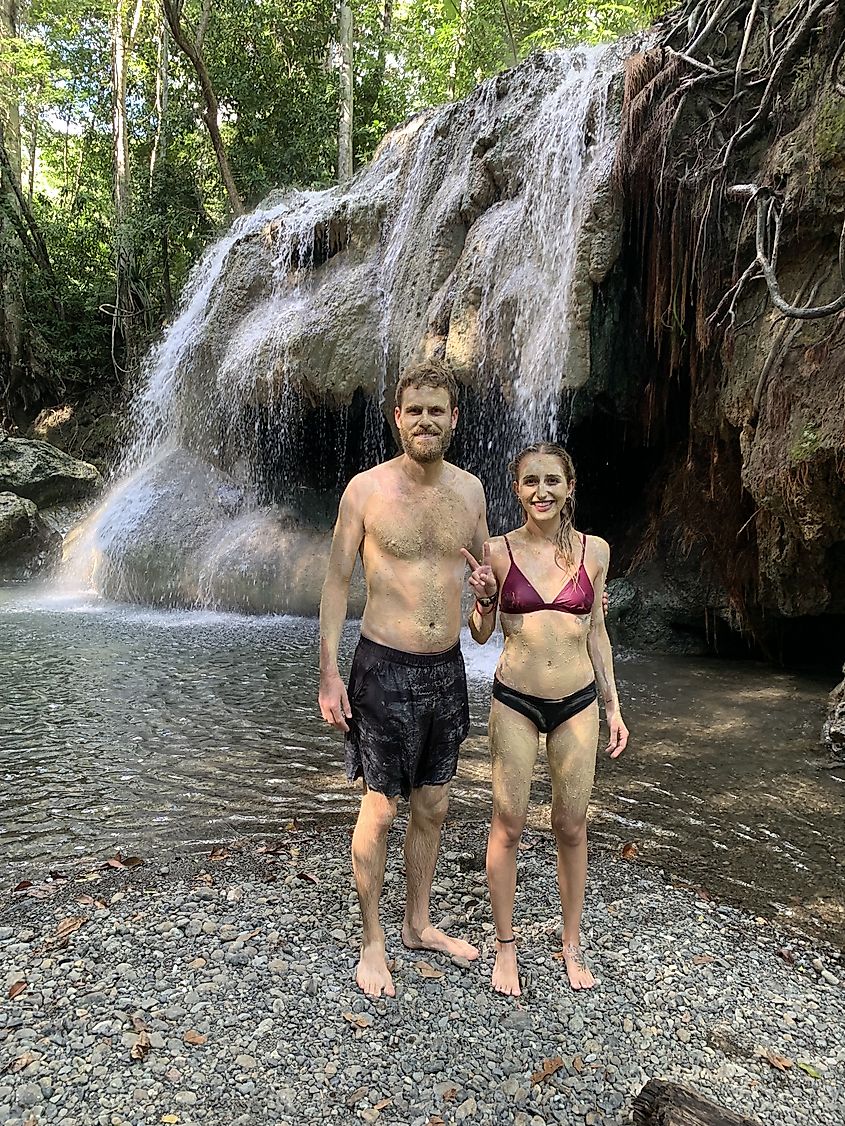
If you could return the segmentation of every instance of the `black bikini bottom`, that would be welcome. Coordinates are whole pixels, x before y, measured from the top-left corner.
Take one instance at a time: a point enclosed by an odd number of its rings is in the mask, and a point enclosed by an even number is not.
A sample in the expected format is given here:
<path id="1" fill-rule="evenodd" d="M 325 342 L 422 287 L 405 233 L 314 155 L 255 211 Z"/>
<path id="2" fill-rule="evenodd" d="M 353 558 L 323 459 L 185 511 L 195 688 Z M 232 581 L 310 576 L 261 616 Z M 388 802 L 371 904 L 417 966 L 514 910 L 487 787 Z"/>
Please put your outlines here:
<path id="1" fill-rule="evenodd" d="M 598 698 L 595 682 L 561 699 L 546 699 L 523 693 L 503 684 L 498 678 L 494 677 L 492 696 L 508 707 L 529 719 L 542 733 L 548 733 L 585 709 Z"/>

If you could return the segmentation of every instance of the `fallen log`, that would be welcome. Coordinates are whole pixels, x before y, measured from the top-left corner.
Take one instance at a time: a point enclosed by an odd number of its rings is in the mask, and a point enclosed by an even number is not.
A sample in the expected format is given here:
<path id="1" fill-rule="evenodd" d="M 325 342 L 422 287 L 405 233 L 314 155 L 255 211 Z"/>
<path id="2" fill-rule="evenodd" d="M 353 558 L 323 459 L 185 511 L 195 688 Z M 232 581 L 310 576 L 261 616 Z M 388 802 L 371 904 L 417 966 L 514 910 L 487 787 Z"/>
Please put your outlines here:
<path id="1" fill-rule="evenodd" d="M 737 1114 L 701 1096 L 689 1089 L 663 1080 L 650 1079 L 634 1099 L 633 1106 L 633 1121 L 636 1126 L 761 1126 L 758 1120 Z"/>

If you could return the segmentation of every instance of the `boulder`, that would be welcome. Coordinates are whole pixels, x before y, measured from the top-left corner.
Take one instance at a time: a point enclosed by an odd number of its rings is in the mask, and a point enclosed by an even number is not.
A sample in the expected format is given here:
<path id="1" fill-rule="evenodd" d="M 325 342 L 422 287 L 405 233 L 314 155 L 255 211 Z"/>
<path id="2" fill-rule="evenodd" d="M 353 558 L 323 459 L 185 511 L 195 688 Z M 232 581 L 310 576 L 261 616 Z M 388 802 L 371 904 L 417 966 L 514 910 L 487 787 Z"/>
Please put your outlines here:
<path id="1" fill-rule="evenodd" d="M 834 757 L 845 760 L 845 667 L 843 667 L 843 679 L 830 695 L 827 717 L 823 726 L 822 734 L 824 743 Z"/>
<path id="2" fill-rule="evenodd" d="M 0 440 L 0 489 L 30 500 L 41 506 L 94 495 L 102 486 L 104 480 L 94 465 L 73 458 L 46 442 L 19 437 L 5 437 Z"/>
<path id="3" fill-rule="evenodd" d="M 0 565 L 5 573 L 14 572 L 17 568 L 29 573 L 41 566 L 58 546 L 62 537 L 47 525 L 41 517 L 34 502 L 9 492 L 0 492 Z"/>

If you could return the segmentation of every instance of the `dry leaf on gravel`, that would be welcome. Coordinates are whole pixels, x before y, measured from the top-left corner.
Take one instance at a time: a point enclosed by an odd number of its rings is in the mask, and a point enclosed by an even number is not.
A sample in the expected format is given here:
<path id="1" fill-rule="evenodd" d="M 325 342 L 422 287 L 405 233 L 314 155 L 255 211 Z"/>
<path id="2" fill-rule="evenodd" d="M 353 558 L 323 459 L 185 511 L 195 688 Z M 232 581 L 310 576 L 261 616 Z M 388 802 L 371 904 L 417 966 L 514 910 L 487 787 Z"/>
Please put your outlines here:
<path id="1" fill-rule="evenodd" d="M 694 965 L 704 965 L 712 963 L 716 960 L 711 954 L 699 954 L 694 956 L 691 960 Z"/>
<path id="2" fill-rule="evenodd" d="M 123 857 L 118 851 L 114 857 L 109 858 L 102 867 L 112 868 L 120 870 L 133 869 L 141 866 L 145 863 L 143 859 L 137 856 Z"/>
<path id="3" fill-rule="evenodd" d="M 344 1019 L 358 1028 L 364 1029 L 369 1027 L 371 1023 L 370 1019 L 366 1015 L 351 1012 L 347 1012 L 343 1014 Z"/>
<path id="4" fill-rule="evenodd" d="M 84 917 L 68 917 L 61 922 L 55 932 L 45 939 L 45 946 L 54 946 L 60 948 L 66 946 L 72 934 L 79 930 L 86 921 Z"/>
<path id="5" fill-rule="evenodd" d="M 373 1106 L 372 1110 L 380 1111 L 384 1109 L 393 1102 L 392 1097 L 388 1097 L 381 1100 Z"/>
<path id="6" fill-rule="evenodd" d="M 130 1057 L 136 1061 L 140 1061 L 146 1058 L 151 1048 L 150 1038 L 146 1031 L 141 1031 L 138 1036 L 137 1040 L 130 1050 Z"/>
<path id="7" fill-rule="evenodd" d="M 822 1074 L 812 1065 L 805 1061 L 799 1061 L 797 1061 L 795 1065 L 813 1079 L 823 1079 Z"/>
<path id="8" fill-rule="evenodd" d="M 448 1102 L 454 1101 L 458 1092 L 458 1087 L 449 1087 L 443 1091 L 442 1096 L 443 1101 Z"/>
<path id="9" fill-rule="evenodd" d="M 426 1126 L 444 1126 L 444 1121 L 442 1117 L 437 1113 L 433 1113 L 426 1124 Z"/>
<path id="10" fill-rule="evenodd" d="M 313 874 L 303 871 L 298 871 L 297 875 L 299 879 L 312 884 L 317 885 L 319 882 L 318 878 Z"/>
<path id="11" fill-rule="evenodd" d="M 702 886 L 695 888 L 695 893 L 697 898 L 706 902 L 712 902 L 712 896 L 706 888 Z"/>
<path id="12" fill-rule="evenodd" d="M 202 957 L 198 957 L 189 962 L 187 968 L 192 969 L 199 969 L 204 968 L 207 964 L 207 960 Z"/>
<path id="13" fill-rule="evenodd" d="M 426 961 L 423 960 L 416 963 L 415 968 L 418 974 L 424 978 L 434 980 L 440 979 L 444 976 L 444 972 L 435 968 Z"/>
<path id="14" fill-rule="evenodd" d="M 351 1107 L 353 1106 L 367 1095 L 369 1088 L 365 1086 L 363 1086 L 356 1089 L 347 1096 L 345 1100 L 347 1106 Z"/>
<path id="15" fill-rule="evenodd" d="M 132 1017 L 133 1030 L 139 1033 L 148 1031 L 147 1025 L 142 1017 L 138 1015 Z"/>
<path id="16" fill-rule="evenodd" d="M 19 882 L 13 889 L 13 894 L 25 892 L 25 891 L 34 886 L 32 881 L 26 879 Z"/>
<path id="17" fill-rule="evenodd" d="M 8 994 L 9 999 L 14 999 L 23 993 L 28 988 L 28 984 L 25 980 L 20 980 L 15 982 L 9 987 Z"/>
<path id="18" fill-rule="evenodd" d="M 208 859 L 212 861 L 220 861 L 230 857 L 230 852 L 226 847 L 222 846 L 215 846 L 210 853 Z"/>
<path id="19" fill-rule="evenodd" d="M 33 1057 L 30 1052 L 26 1051 L 11 1061 L 6 1070 L 12 1074 L 16 1074 L 28 1066 L 33 1062 Z"/>
<path id="20" fill-rule="evenodd" d="M 793 1061 L 770 1048 L 765 1048 L 760 1046 L 755 1049 L 755 1055 L 763 1059 L 776 1069 L 784 1072 L 793 1066 Z"/>
<path id="21" fill-rule="evenodd" d="M 537 1084 L 547 1079 L 556 1073 L 562 1067 L 564 1062 L 561 1057 L 546 1058 L 542 1063 L 539 1069 L 532 1074 L 531 1079 L 531 1084 Z"/>
<path id="22" fill-rule="evenodd" d="M 795 956 L 792 950 L 784 946 L 776 951 L 777 955 L 789 965 L 795 965 Z"/>
<path id="23" fill-rule="evenodd" d="M 624 860 L 634 860 L 639 854 L 638 846 L 633 842 L 626 842 L 621 849 L 621 858 Z"/>
<path id="24" fill-rule="evenodd" d="M 166 1124 L 166 1126 L 175 1126 L 180 1120 L 179 1114 L 170 1113 L 162 1116 L 159 1122 Z"/>
<path id="25" fill-rule="evenodd" d="M 183 1042 L 188 1045 L 195 1046 L 204 1045 L 208 1039 L 207 1035 L 200 1033 L 194 1029 L 190 1029 L 183 1035 Z"/>
<path id="26" fill-rule="evenodd" d="M 573 1059 L 572 1064 L 574 1070 L 580 1074 L 583 1070 L 585 1065 L 583 1060 L 580 1055 L 576 1055 Z"/>

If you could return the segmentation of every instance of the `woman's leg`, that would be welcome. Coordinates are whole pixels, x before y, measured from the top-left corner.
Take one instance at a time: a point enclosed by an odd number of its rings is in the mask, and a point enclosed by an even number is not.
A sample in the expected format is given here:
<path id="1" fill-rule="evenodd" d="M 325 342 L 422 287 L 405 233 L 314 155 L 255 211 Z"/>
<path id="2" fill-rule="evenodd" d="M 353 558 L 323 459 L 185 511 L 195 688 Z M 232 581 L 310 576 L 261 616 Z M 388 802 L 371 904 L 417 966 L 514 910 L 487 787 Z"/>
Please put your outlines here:
<path id="1" fill-rule="evenodd" d="M 491 703 L 489 729 L 492 781 L 493 811 L 488 842 L 486 865 L 489 889 L 497 939 L 508 940 L 513 938 L 513 911 L 516 883 L 516 863 L 518 844 L 526 821 L 532 775 L 538 751 L 539 739 L 537 728 L 530 720 L 495 699 Z M 515 996 L 520 994 L 515 942 L 497 942 L 497 954 L 491 983 L 496 991 Z"/>
<path id="2" fill-rule="evenodd" d="M 547 735 L 547 748 L 552 790 L 552 828 L 556 839 L 558 859 L 558 880 L 563 916 L 563 954 L 570 983 L 574 989 L 590 988 L 596 983 L 580 952 L 580 928 L 586 881 L 587 857 L 586 814 L 594 778 L 599 727 L 598 706 L 593 703 Z"/>

